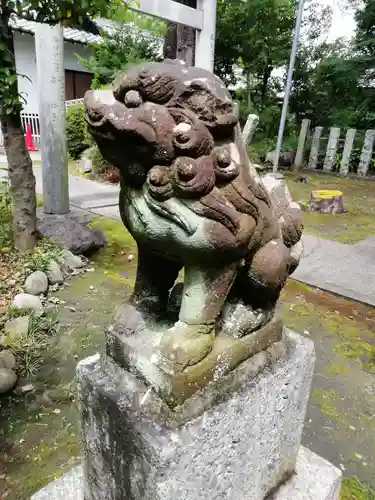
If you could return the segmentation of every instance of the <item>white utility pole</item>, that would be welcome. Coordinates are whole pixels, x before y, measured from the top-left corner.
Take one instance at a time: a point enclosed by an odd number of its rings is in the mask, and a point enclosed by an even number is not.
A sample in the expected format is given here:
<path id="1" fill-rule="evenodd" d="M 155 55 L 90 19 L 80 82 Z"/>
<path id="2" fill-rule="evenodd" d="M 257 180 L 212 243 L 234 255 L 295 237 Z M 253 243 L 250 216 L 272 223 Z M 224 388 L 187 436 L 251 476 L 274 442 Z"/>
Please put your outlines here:
<path id="1" fill-rule="evenodd" d="M 298 11 L 294 33 L 291 53 L 286 86 L 279 129 L 276 148 L 274 160 L 273 171 L 277 172 L 283 137 L 284 133 L 286 119 L 288 107 L 291 88 L 293 79 L 293 75 L 299 39 L 304 7 L 305 0 L 299 0 L 299 4 Z"/>

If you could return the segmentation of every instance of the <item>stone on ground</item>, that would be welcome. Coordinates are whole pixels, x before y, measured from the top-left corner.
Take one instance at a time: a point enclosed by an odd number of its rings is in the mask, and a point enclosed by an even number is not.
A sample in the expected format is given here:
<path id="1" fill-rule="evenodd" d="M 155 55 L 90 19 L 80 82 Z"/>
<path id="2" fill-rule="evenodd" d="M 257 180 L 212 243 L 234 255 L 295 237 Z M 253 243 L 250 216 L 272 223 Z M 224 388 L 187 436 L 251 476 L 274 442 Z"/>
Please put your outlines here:
<path id="1" fill-rule="evenodd" d="M 15 357 L 11 351 L 9 350 L 4 350 L 0 352 L 0 368 L 5 368 L 11 370 L 13 370 L 16 366 L 16 361 Z"/>
<path id="2" fill-rule="evenodd" d="M 82 259 L 78 256 L 73 254 L 70 250 L 65 250 L 63 254 L 64 264 L 65 267 L 69 269 L 76 269 L 81 268 L 85 266 L 85 264 Z"/>
<path id="3" fill-rule="evenodd" d="M 106 240 L 103 234 L 100 230 L 92 229 L 86 225 L 66 215 L 54 215 L 38 213 L 37 228 L 39 233 L 56 241 L 76 255 L 89 255 L 101 248 L 106 244 Z"/>
<path id="4" fill-rule="evenodd" d="M 296 154 L 296 152 L 294 151 L 286 151 L 280 153 L 278 165 L 280 167 L 290 167 L 293 165 Z M 274 150 L 272 151 L 267 153 L 265 160 L 266 163 L 269 163 L 273 165 L 275 158 L 276 151 Z"/>
<path id="5" fill-rule="evenodd" d="M 17 381 L 17 376 L 14 371 L 7 368 L 0 368 L 0 394 L 3 394 L 11 390 L 15 385 Z"/>
<path id="6" fill-rule="evenodd" d="M 49 281 L 52 285 L 62 283 L 64 279 L 62 273 L 60 266 L 54 261 L 52 259 L 48 264 L 46 271 L 47 276 Z"/>
<path id="7" fill-rule="evenodd" d="M 26 278 L 25 285 L 25 289 L 28 294 L 34 295 L 38 295 L 46 293 L 48 289 L 48 280 L 47 276 L 44 272 L 40 271 L 35 271 Z"/>
<path id="8" fill-rule="evenodd" d="M 336 190 L 316 190 L 311 192 L 311 195 L 309 205 L 309 212 L 330 213 L 337 214 L 346 212 L 344 207 L 343 196 L 343 192 Z"/>
<path id="9" fill-rule="evenodd" d="M 12 302 L 11 307 L 15 309 L 29 309 L 37 313 L 41 313 L 43 311 L 43 307 L 40 299 L 33 295 L 25 293 L 20 293 L 15 296 Z"/>
<path id="10" fill-rule="evenodd" d="M 4 326 L 4 333 L 6 334 L 10 334 L 16 336 L 23 336 L 27 334 L 29 329 L 30 315 L 25 315 L 27 316 L 21 316 L 7 321 Z"/>

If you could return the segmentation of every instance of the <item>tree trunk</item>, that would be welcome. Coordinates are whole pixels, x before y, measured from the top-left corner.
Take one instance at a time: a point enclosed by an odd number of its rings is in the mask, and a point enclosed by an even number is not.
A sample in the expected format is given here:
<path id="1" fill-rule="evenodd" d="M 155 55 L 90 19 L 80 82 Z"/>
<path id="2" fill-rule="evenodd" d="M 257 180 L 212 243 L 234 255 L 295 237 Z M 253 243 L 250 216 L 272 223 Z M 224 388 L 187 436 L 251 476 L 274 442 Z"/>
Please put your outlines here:
<path id="1" fill-rule="evenodd" d="M 195 60 L 195 29 L 173 23 L 168 23 L 167 28 L 164 45 L 164 57 L 170 59 L 179 59 L 184 61 L 189 65 L 194 65 Z M 176 0 L 177 2 L 196 9 L 196 0 Z"/>
<path id="2" fill-rule="evenodd" d="M 165 59 L 176 59 L 177 51 L 177 25 L 174 23 L 168 23 L 167 26 L 164 44 L 163 54 Z"/>
<path id="3" fill-rule="evenodd" d="M 246 78 L 247 96 L 247 105 L 249 111 L 251 108 L 251 93 L 250 78 L 250 74 L 248 70 L 246 73 Z"/>
<path id="4" fill-rule="evenodd" d="M 333 190 L 316 190 L 311 192 L 311 195 L 308 208 L 309 212 L 330 213 L 336 214 L 345 213 L 346 211 L 344 207 L 343 197 L 343 193 L 339 191 Z"/>
<path id="5" fill-rule="evenodd" d="M 13 223 L 15 246 L 22 251 L 30 249 L 36 244 L 36 204 L 35 181 L 32 168 L 32 162 L 26 146 L 20 115 L 21 107 L 19 99 L 15 62 L 13 35 L 9 25 L 9 14 L 3 9 L 0 16 L 0 33 L 1 81 L 0 121 L 4 139 L 4 145 L 8 163 L 10 187 L 13 207 Z"/>
<path id="6" fill-rule="evenodd" d="M 273 67 L 268 64 L 267 65 L 264 71 L 262 79 L 261 94 L 261 101 L 263 105 L 265 100 L 265 99 L 267 92 L 267 88 L 269 79 L 271 75 L 273 68 Z"/>

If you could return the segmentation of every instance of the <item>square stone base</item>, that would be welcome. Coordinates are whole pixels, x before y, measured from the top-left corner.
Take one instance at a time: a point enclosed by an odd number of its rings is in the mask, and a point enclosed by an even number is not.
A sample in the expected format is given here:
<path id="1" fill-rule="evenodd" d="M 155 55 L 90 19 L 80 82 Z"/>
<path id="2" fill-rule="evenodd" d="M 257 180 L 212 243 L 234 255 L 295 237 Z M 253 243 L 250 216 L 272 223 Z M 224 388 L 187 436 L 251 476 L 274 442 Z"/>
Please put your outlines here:
<path id="1" fill-rule="evenodd" d="M 84 450 L 85 500 L 177 500 L 219 499 L 238 500 L 261 500 L 292 476 L 295 470 L 314 366 L 314 347 L 311 341 L 286 330 L 282 341 L 272 344 L 267 350 L 253 356 L 227 375 L 219 375 L 182 404 L 172 408 L 147 385 L 106 356 L 94 356 L 78 364 L 77 373 L 80 396 Z"/>
<path id="2" fill-rule="evenodd" d="M 341 471 L 333 466 L 328 462 L 305 448 L 301 447 L 298 456 L 296 470 L 297 473 L 274 493 L 268 500 L 338 500 L 340 487 Z M 52 483 L 32 496 L 31 500 L 84 500 L 83 491 L 83 482 L 84 480 L 82 467 L 77 467 Z M 207 500 L 214 500 L 214 497 L 208 497 Z M 246 500 L 255 500 L 248 496 Z M 238 500 L 234 496 L 231 500 Z"/>

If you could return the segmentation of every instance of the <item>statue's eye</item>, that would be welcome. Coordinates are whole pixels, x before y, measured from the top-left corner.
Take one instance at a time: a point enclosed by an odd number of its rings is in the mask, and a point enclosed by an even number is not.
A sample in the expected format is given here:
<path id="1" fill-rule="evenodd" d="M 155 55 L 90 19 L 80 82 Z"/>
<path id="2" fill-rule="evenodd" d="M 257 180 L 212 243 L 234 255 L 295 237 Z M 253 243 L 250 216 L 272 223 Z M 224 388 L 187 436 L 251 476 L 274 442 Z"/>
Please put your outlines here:
<path id="1" fill-rule="evenodd" d="M 231 164 L 231 159 L 230 152 L 226 149 L 224 149 L 218 153 L 217 158 L 217 162 L 220 168 L 226 168 L 230 166 Z"/>
<path id="2" fill-rule="evenodd" d="M 139 92 L 135 90 L 129 90 L 125 95 L 124 101 L 126 106 L 130 108 L 133 108 L 138 107 L 143 103 L 142 98 Z"/>

